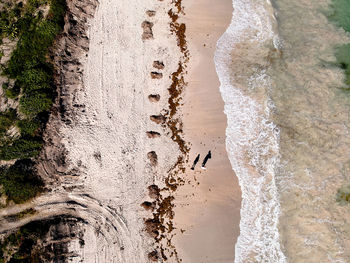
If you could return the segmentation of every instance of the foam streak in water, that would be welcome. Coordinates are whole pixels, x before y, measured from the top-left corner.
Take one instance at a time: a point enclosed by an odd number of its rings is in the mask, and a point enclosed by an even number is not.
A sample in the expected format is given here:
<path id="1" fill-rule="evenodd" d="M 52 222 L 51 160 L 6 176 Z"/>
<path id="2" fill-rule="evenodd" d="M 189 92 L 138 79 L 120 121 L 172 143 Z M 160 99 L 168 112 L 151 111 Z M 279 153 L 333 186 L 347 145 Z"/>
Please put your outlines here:
<path id="1" fill-rule="evenodd" d="M 273 123 L 269 121 L 269 113 L 273 105 L 265 94 L 257 96 L 256 89 L 268 91 L 270 84 L 270 80 L 264 69 L 260 69 L 248 57 L 246 63 L 240 50 L 243 46 L 242 52 L 248 48 L 249 54 L 260 54 L 257 49 L 266 49 L 266 42 L 275 43 L 276 36 L 273 31 L 273 16 L 272 7 L 269 2 L 254 0 L 235 0 L 233 18 L 230 26 L 218 42 L 215 58 L 216 69 L 221 83 L 220 90 L 225 103 L 225 111 L 228 121 L 228 126 L 226 132 L 226 146 L 233 169 L 238 177 L 242 192 L 242 200 L 240 230 L 240 235 L 237 241 L 235 262 L 266 262 L 281 263 L 287 261 L 281 249 L 278 228 L 278 220 L 280 212 L 280 208 L 275 180 L 275 170 L 279 160 L 279 132 Z M 242 67 L 255 68 L 246 81 L 241 81 L 243 74 Z M 236 62 L 233 54 L 237 54 L 241 57 Z M 251 52 L 249 46 L 256 50 Z"/>

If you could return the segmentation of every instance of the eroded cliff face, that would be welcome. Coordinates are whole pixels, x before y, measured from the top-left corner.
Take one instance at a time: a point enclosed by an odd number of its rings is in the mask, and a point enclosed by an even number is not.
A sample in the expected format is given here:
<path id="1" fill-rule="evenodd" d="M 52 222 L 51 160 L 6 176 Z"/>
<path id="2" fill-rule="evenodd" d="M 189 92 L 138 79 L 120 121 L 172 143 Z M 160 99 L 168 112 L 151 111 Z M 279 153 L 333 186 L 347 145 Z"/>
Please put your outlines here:
<path id="1" fill-rule="evenodd" d="M 52 49 L 52 57 L 55 69 L 55 83 L 57 87 L 57 96 L 44 136 L 45 146 L 42 152 L 38 166 L 38 170 L 41 176 L 51 188 L 62 187 L 68 189 L 70 187 L 76 187 L 73 176 L 77 176 L 77 172 L 73 170 L 69 170 L 66 160 L 66 152 L 60 131 L 62 126 L 72 126 L 77 122 L 77 112 L 84 112 L 84 105 L 79 104 L 77 97 L 79 92 L 84 89 L 83 76 L 83 66 L 86 61 L 89 48 L 89 39 L 88 34 L 89 20 L 93 18 L 98 2 L 94 0 L 90 1 L 73 0 L 67 2 L 67 13 L 65 17 L 65 25 L 64 30 Z"/>

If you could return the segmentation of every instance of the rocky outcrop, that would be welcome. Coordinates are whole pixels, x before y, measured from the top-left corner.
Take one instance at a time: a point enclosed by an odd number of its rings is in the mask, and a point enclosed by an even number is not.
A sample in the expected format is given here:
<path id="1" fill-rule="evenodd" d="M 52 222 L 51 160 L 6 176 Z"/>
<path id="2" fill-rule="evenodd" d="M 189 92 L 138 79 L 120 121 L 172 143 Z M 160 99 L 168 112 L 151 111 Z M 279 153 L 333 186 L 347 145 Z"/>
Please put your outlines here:
<path id="1" fill-rule="evenodd" d="M 152 102 L 159 102 L 160 98 L 160 95 L 158 94 L 152 94 L 148 96 L 149 100 Z"/>
<path id="2" fill-rule="evenodd" d="M 146 40 L 153 39 L 153 33 L 152 26 L 153 28 L 153 23 L 148 21 L 144 21 L 141 25 L 142 29 L 143 29 L 142 40 Z"/>
<path id="3" fill-rule="evenodd" d="M 147 131 L 146 133 L 148 138 L 154 139 L 152 138 L 159 138 L 161 136 L 159 132 L 151 131 Z"/>
<path id="4" fill-rule="evenodd" d="M 145 210 L 150 211 L 154 211 L 155 207 L 156 207 L 156 203 L 155 202 L 151 202 L 145 201 L 145 202 L 141 204 L 141 208 L 142 206 Z"/>
<path id="5" fill-rule="evenodd" d="M 59 37 L 51 51 L 55 70 L 55 83 L 57 87 L 57 97 L 50 116 L 44 135 L 45 145 L 40 157 L 39 163 L 37 168 L 41 176 L 51 188 L 61 186 L 61 184 L 74 186 L 74 180 L 72 181 L 70 177 L 76 175 L 75 171 L 69 171 L 66 159 L 66 150 L 63 144 L 61 143 L 60 128 L 65 125 L 72 125 L 76 121 L 75 117 L 79 111 L 84 111 L 84 105 L 80 105 L 77 101 L 77 93 L 84 88 L 83 81 L 83 65 L 89 49 L 88 26 L 88 20 L 93 17 L 97 4 L 96 0 L 84 1 L 75 0 L 71 1 L 67 1 L 67 12 L 65 18 L 65 23 L 64 30 Z"/>
<path id="6" fill-rule="evenodd" d="M 156 185 L 152 185 L 148 187 L 149 193 L 150 198 L 154 199 L 158 199 L 160 196 L 160 190 L 158 186 Z"/>
<path id="7" fill-rule="evenodd" d="M 153 63 L 153 67 L 159 70 L 163 70 L 165 67 L 164 63 L 161 61 L 154 61 Z"/>
<path id="8" fill-rule="evenodd" d="M 163 76 L 163 74 L 158 72 L 151 72 L 150 75 L 151 73 L 151 78 L 154 79 L 161 79 Z"/>
<path id="9" fill-rule="evenodd" d="M 152 10 L 147 10 L 146 13 L 149 17 L 154 17 L 156 14 L 156 12 Z"/>
<path id="10" fill-rule="evenodd" d="M 77 255 L 69 250 L 69 245 L 73 242 L 77 243 L 79 247 L 84 245 L 83 234 L 80 227 L 85 223 L 81 219 L 68 216 L 62 216 L 49 219 L 45 219 L 31 222 L 21 227 L 17 230 L 13 232 L 11 236 L 4 235 L 0 236 L 2 242 L 7 244 L 7 250 L 2 249 L 2 259 L 6 262 L 14 262 L 15 258 L 19 255 L 21 256 L 21 262 L 45 262 L 49 263 L 58 262 L 67 262 L 75 258 Z M 18 240 L 13 239 L 14 235 Z"/>
<path id="11" fill-rule="evenodd" d="M 152 151 L 148 153 L 147 156 L 150 161 L 151 166 L 157 166 L 158 162 L 158 157 L 155 151 Z"/>
<path id="12" fill-rule="evenodd" d="M 166 120 L 166 117 L 162 115 L 152 115 L 151 117 L 150 115 L 150 120 L 156 123 L 157 124 L 164 124 Z"/>

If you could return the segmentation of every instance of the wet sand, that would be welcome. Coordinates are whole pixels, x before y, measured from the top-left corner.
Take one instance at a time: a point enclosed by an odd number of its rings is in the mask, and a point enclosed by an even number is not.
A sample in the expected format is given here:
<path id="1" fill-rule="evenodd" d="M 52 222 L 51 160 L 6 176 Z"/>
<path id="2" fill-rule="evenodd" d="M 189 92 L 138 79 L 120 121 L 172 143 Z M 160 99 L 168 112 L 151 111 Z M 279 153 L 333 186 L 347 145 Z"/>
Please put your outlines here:
<path id="1" fill-rule="evenodd" d="M 241 194 L 237 179 L 233 171 L 226 153 L 225 140 L 226 118 L 224 112 L 224 106 L 219 89 L 220 84 L 216 73 L 214 61 L 214 54 L 216 47 L 216 43 L 229 25 L 232 15 L 232 0 L 217 0 L 214 6 L 210 0 L 185 0 L 183 3 L 185 7 L 185 15 L 183 20 L 186 24 L 187 28 L 186 34 L 190 53 L 190 60 L 186 80 L 188 84 L 184 96 L 183 117 L 185 140 L 191 142 L 190 160 L 189 165 L 190 167 L 199 152 L 202 156 L 196 167 L 195 171 L 187 170 L 187 176 L 193 182 L 181 188 L 176 199 L 177 207 L 175 211 L 176 215 L 175 219 L 177 227 L 185 231 L 174 239 L 179 255 L 183 262 L 234 262 L 234 248 L 239 232 Z M 207 170 L 202 170 L 200 167 L 205 156 L 210 149 L 213 157 L 208 161 Z"/>

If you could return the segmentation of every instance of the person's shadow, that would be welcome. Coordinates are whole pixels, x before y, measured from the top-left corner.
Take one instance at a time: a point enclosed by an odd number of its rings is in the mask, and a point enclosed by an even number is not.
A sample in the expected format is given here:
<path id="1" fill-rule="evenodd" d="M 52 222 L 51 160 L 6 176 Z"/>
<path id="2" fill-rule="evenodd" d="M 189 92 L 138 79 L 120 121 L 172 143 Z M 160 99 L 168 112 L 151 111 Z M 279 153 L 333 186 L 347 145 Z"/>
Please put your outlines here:
<path id="1" fill-rule="evenodd" d="M 205 157 L 202 163 L 202 164 L 201 168 L 204 169 L 206 169 L 206 167 L 205 167 L 207 162 L 208 162 L 209 159 L 211 159 L 211 151 L 209 151 L 207 155 Z M 200 154 L 198 154 L 194 161 L 193 166 L 192 164 L 191 170 L 194 170 L 200 158 Z"/>

